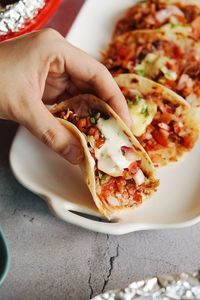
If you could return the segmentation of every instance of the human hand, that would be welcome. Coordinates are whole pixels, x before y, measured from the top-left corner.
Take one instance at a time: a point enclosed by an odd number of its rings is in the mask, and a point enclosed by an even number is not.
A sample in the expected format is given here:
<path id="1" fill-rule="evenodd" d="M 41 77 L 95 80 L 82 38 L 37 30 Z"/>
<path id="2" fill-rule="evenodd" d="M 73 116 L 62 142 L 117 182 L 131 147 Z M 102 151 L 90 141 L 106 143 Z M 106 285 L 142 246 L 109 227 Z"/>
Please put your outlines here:
<path id="1" fill-rule="evenodd" d="M 128 112 L 128 108 L 125 100 L 117 85 L 105 67 L 94 59 L 79 49 L 69 44 L 57 31 L 50 29 L 35 32 L 4 42 L 0 43 L 0 72 L 1 76 L 0 85 L 0 118 L 16 121 L 24 126 L 43 142 L 70 162 L 75 164 L 80 163 L 83 158 L 83 151 L 77 139 L 71 132 L 66 129 L 53 117 L 44 104 L 50 104 L 67 95 L 74 95 L 87 92 L 93 93 L 108 103 L 129 126 L 132 123 Z"/>

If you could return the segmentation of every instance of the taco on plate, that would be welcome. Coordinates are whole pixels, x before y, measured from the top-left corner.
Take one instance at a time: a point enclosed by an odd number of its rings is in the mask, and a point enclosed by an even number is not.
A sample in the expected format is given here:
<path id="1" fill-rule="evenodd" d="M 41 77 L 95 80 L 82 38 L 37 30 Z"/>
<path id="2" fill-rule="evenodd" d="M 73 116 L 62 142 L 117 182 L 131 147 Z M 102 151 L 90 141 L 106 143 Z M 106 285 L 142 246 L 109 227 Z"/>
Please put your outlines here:
<path id="1" fill-rule="evenodd" d="M 149 78 L 171 89 L 180 95 L 191 104 L 195 106 L 200 106 L 200 43 L 193 39 L 187 37 L 180 32 L 174 31 L 170 32 L 158 30 L 139 30 L 126 33 L 114 39 L 106 51 L 104 51 L 102 61 L 114 76 L 123 73 L 132 73 Z"/>
<path id="2" fill-rule="evenodd" d="M 60 120 L 61 124 L 75 133 L 80 141 L 85 153 L 85 159 L 81 166 L 84 178 L 89 188 L 95 203 L 100 212 L 109 219 L 113 217 L 117 211 L 119 211 L 136 206 L 142 203 L 144 199 L 154 193 L 160 182 L 155 179 L 154 168 L 150 158 L 125 124 L 107 104 L 94 96 L 85 94 L 70 99 L 55 105 L 51 109 L 51 113 Z"/>
<path id="3" fill-rule="evenodd" d="M 165 27 L 172 28 L 170 29 L 182 26 L 185 30 L 189 25 L 194 34 L 196 34 L 196 20 L 200 15 L 200 0 L 190 0 L 192 1 L 184 0 L 147 0 L 145 1 L 139 2 L 135 5 L 129 8 L 122 17 L 117 23 L 114 32 L 115 37 L 132 30 L 141 29 L 156 29 Z"/>
<path id="4" fill-rule="evenodd" d="M 127 100 L 130 113 L 133 121 L 131 130 L 141 144 L 147 152 L 152 160 L 155 166 L 162 166 L 167 164 L 172 161 L 176 161 L 184 154 L 191 150 L 197 140 L 199 131 L 199 122 L 196 114 L 196 110 L 191 108 L 185 100 L 170 90 L 148 79 L 132 74 L 123 74 L 116 77 L 115 79 Z"/>

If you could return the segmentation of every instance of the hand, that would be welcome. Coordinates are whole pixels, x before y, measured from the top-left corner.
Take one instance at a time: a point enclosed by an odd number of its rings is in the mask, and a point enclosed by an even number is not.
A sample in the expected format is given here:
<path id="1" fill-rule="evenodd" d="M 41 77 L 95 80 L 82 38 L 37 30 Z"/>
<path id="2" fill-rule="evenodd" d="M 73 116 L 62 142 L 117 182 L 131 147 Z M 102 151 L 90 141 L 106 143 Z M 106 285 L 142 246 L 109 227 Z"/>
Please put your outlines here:
<path id="1" fill-rule="evenodd" d="M 57 32 L 51 29 L 45 30 L 31 33 L 15 39 L 0 43 L 0 118 L 12 120 L 24 125 L 28 129 L 43 142 L 72 163 L 77 164 L 83 159 L 83 151 L 77 139 L 71 132 L 66 130 L 50 113 L 43 103 L 48 104 L 52 104 L 62 97 L 69 95 L 74 95 L 90 91 L 109 103 L 112 107 L 129 126 L 131 123 L 127 105 L 125 100 L 117 85 L 105 67 L 94 59 L 79 49 L 66 42 L 64 38 Z"/>

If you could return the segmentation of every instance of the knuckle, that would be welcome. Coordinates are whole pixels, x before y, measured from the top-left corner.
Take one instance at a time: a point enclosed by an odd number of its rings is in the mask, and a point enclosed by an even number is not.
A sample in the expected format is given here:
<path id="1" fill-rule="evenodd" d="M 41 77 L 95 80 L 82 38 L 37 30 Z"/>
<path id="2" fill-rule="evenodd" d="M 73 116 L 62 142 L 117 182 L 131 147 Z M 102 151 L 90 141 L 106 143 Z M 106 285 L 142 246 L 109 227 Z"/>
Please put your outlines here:
<path id="1" fill-rule="evenodd" d="M 49 147 L 53 148 L 56 151 L 58 151 L 57 144 L 56 146 L 57 140 L 57 134 L 56 130 L 55 130 L 51 128 L 50 128 L 45 131 L 44 132 L 41 137 L 41 141 L 46 145 Z"/>
<path id="2" fill-rule="evenodd" d="M 49 128 L 43 132 L 41 137 L 41 141 L 46 145 L 52 149 L 59 154 L 62 155 L 62 154 L 65 149 L 67 145 L 67 143 L 65 139 L 63 138 L 65 137 L 62 132 L 55 130 L 57 129 L 51 128 Z"/>
<path id="3" fill-rule="evenodd" d="M 39 40 L 44 40 L 48 39 L 49 40 L 62 37 L 59 32 L 54 29 L 50 28 L 46 28 L 46 29 L 41 30 L 38 35 Z"/>

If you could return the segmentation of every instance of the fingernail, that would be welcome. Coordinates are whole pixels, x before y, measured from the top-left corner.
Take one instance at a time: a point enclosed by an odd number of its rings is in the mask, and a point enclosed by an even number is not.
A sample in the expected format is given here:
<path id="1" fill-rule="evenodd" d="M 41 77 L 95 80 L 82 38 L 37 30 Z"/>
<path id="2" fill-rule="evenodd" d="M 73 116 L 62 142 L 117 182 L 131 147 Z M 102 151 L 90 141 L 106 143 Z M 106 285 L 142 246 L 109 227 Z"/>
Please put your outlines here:
<path id="1" fill-rule="evenodd" d="M 76 145 L 72 144 L 73 145 L 68 145 L 66 149 L 63 151 L 62 156 L 71 163 L 74 164 L 78 164 L 83 160 L 84 156 L 82 148 Z"/>

